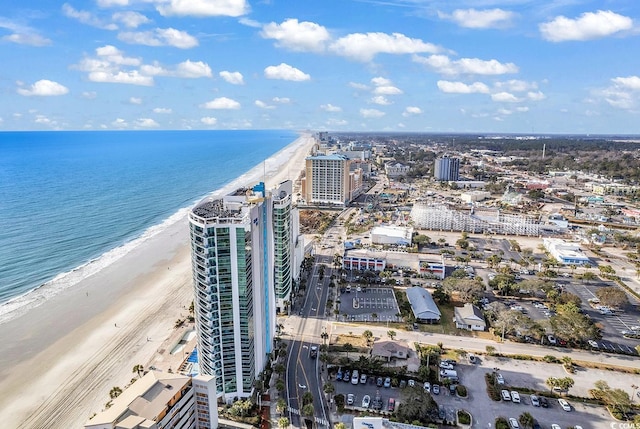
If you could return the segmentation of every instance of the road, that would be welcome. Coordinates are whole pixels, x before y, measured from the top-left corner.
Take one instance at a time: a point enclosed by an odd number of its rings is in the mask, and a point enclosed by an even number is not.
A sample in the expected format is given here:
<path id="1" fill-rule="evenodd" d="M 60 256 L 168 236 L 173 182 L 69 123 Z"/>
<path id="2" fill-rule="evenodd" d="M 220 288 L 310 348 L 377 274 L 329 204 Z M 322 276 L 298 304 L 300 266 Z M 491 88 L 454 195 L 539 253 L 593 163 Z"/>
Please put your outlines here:
<path id="1" fill-rule="evenodd" d="M 300 415 L 302 408 L 302 397 L 306 391 L 311 392 L 314 398 L 313 404 L 317 423 L 328 427 L 328 412 L 324 394 L 322 390 L 320 359 L 311 359 L 310 354 L 310 347 L 322 344 L 322 334 L 325 324 L 324 316 L 326 303 L 329 291 L 328 284 L 330 280 L 332 256 L 318 254 L 307 286 L 305 301 L 297 316 L 290 316 L 287 326 L 292 337 L 289 343 L 289 354 L 287 362 L 287 382 L 286 399 L 290 409 L 289 417 L 291 424 L 295 427 L 305 427 L 304 422 Z M 320 268 L 324 265 L 324 276 L 320 280 Z"/>

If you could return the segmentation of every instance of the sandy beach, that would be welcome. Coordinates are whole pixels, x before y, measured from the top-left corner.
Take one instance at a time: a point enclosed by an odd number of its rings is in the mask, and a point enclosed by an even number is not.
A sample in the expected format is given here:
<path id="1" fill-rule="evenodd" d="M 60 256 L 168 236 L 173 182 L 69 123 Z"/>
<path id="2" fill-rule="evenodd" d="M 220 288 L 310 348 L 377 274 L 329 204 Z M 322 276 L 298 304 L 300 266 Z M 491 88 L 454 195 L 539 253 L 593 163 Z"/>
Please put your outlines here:
<path id="1" fill-rule="evenodd" d="M 3 428 L 57 428 L 66 429 L 82 427 L 93 413 L 101 411 L 109 399 L 109 391 L 113 386 L 125 387 L 135 375 L 132 371 L 133 366 L 139 364 L 148 365 L 169 356 L 169 350 L 190 327 L 174 329 L 175 321 L 187 315 L 193 292 L 188 237 L 187 216 L 146 241 L 116 262 L 23 315 L 0 325 L 0 419 Z M 304 161 L 314 141 L 310 134 L 305 134 L 270 158 L 222 189 L 219 196 L 237 187 L 251 185 L 265 179 L 268 189 L 282 181 L 297 178 L 304 166 Z"/>

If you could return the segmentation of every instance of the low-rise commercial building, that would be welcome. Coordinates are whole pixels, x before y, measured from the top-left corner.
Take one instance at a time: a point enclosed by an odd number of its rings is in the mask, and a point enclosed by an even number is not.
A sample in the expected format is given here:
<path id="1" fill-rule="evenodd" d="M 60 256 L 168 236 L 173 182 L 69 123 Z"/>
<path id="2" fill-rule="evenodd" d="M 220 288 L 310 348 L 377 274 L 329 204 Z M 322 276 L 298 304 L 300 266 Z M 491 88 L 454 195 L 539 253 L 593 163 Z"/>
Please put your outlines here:
<path id="1" fill-rule="evenodd" d="M 406 295 L 409 302 L 411 304 L 412 310 L 417 321 L 425 323 L 439 323 L 441 317 L 441 313 L 430 293 L 425 288 L 415 286 L 417 287 L 406 288 Z"/>
<path id="2" fill-rule="evenodd" d="M 560 263 L 564 265 L 580 265 L 591 264 L 590 260 L 584 252 L 582 252 L 578 244 L 565 242 L 564 240 L 552 238 L 543 238 L 543 244 L 547 251 Z"/>
<path id="3" fill-rule="evenodd" d="M 463 307 L 454 307 L 454 321 L 457 328 L 472 331 L 484 331 L 486 328 L 486 322 L 481 310 L 471 303 L 465 303 Z"/>
<path id="4" fill-rule="evenodd" d="M 374 227 L 371 231 L 371 240 L 373 244 L 391 245 L 406 246 L 410 246 L 412 242 L 413 228 L 397 226 L 380 226 L 378 227 Z"/>

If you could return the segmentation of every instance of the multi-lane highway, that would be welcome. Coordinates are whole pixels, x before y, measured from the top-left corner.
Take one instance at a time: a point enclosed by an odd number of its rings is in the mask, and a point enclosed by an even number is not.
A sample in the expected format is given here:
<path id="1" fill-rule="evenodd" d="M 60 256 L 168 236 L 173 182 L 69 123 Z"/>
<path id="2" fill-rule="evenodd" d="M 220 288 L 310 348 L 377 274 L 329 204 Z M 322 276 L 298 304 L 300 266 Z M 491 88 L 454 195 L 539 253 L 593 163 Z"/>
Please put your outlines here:
<path id="1" fill-rule="evenodd" d="M 304 303 L 297 316 L 289 316 L 298 320 L 291 320 L 292 336 L 289 345 L 289 354 L 287 362 L 287 399 L 290 409 L 290 422 L 295 427 L 304 427 L 304 420 L 302 416 L 303 398 L 304 393 L 308 391 L 313 395 L 314 417 L 319 426 L 328 427 L 328 409 L 322 389 L 323 383 L 321 382 L 322 364 L 319 358 L 311 358 L 310 348 L 314 346 L 319 347 L 322 343 L 321 335 L 325 330 L 325 309 L 329 291 L 328 285 L 330 281 L 333 257 L 325 254 L 318 254 L 307 285 Z M 324 266 L 324 274 L 321 278 L 321 266 Z"/>

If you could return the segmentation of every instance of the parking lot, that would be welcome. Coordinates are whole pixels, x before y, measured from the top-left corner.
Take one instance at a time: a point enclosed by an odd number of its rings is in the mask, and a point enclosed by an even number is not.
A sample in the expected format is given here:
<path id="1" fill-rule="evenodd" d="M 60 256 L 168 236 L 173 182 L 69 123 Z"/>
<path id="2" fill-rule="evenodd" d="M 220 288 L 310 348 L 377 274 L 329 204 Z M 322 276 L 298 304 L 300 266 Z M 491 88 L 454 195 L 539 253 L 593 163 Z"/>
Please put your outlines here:
<path id="1" fill-rule="evenodd" d="M 350 291 L 346 286 L 343 293 L 341 287 L 339 311 L 341 315 L 347 315 L 347 320 L 366 322 L 370 321 L 379 322 L 391 322 L 402 321 L 398 315 L 399 311 L 396 299 L 392 288 L 375 286 L 363 287 L 356 285 L 352 285 Z"/>

